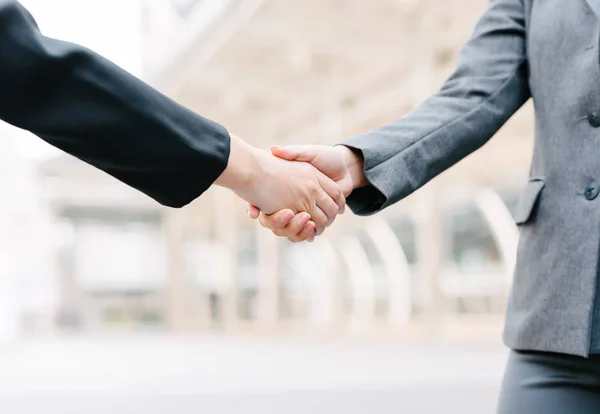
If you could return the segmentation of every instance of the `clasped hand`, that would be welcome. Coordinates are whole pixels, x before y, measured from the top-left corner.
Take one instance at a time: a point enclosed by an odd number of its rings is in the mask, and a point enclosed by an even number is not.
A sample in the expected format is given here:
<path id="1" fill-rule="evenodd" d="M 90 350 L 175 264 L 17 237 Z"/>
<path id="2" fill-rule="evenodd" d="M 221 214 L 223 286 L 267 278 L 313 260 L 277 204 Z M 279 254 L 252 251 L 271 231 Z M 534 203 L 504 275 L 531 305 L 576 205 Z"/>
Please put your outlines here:
<path id="1" fill-rule="evenodd" d="M 363 161 L 361 156 L 345 146 L 332 147 L 315 145 L 304 145 L 306 146 L 271 147 L 272 154 L 279 158 L 302 165 L 310 165 L 320 173 L 326 176 L 328 187 L 333 182 L 341 193 L 342 199 L 345 204 L 345 199 L 353 190 L 366 184 L 366 180 L 363 171 Z M 324 214 L 317 210 L 317 216 L 304 213 L 295 214 L 293 210 L 288 208 L 280 210 L 273 214 L 268 214 L 257 206 L 249 204 L 249 216 L 253 219 L 259 219 L 262 226 L 271 230 L 276 236 L 285 237 L 294 242 L 312 241 L 315 236 L 322 234 L 326 227 L 334 221 L 336 215 L 328 216 L 327 222 L 318 218 Z M 341 206 L 337 214 L 343 213 L 345 207 Z M 336 198 L 340 196 L 336 193 Z"/>
<path id="2" fill-rule="evenodd" d="M 271 153 L 256 148 L 232 135 L 228 165 L 216 181 L 217 185 L 227 187 L 249 203 L 249 216 L 254 219 L 259 219 L 261 224 L 278 236 L 285 237 L 294 242 L 311 241 L 333 222 L 336 216 L 344 211 L 345 199 L 353 189 L 365 184 L 362 157 L 345 146 L 334 147 L 310 145 L 309 146 L 271 147 Z"/>

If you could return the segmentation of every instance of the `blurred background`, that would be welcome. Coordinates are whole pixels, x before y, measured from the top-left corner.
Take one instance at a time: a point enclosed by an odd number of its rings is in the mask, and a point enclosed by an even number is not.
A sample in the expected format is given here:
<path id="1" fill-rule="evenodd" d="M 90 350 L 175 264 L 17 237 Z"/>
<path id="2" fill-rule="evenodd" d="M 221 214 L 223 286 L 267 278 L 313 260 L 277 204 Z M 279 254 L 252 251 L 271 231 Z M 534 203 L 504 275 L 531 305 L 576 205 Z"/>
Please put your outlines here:
<path id="1" fill-rule="evenodd" d="M 245 203 L 216 187 L 182 210 L 166 209 L 101 172 L 54 149 L 27 133 L 0 123 L 2 183 L 0 270 L 0 411 L 14 413 L 103 413 L 192 413 L 204 408 L 219 413 L 373 412 L 468 413 L 493 412 L 506 353 L 501 343 L 503 316 L 519 234 L 511 217 L 526 179 L 533 144 L 531 107 L 527 105 L 483 148 L 405 200 L 373 217 L 356 217 L 349 211 L 312 244 L 294 245 L 277 238 L 246 217 Z M 46 35 L 89 46 L 192 110 L 223 124 L 234 133 L 257 146 L 292 143 L 334 143 L 401 117 L 437 90 L 455 66 L 455 58 L 487 4 L 485 0 L 152 0 L 22 0 Z"/>

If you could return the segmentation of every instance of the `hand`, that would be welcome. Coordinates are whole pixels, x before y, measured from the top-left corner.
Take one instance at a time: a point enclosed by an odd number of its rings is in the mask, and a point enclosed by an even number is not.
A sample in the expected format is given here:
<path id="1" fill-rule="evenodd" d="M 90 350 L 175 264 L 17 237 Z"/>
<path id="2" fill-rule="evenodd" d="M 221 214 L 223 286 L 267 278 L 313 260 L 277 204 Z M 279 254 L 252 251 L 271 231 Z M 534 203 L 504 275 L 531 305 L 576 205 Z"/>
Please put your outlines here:
<path id="1" fill-rule="evenodd" d="M 270 147 L 272 154 L 280 158 L 290 161 L 308 162 L 339 185 L 345 196 L 348 196 L 354 188 L 354 184 L 350 166 L 353 160 L 356 156 L 352 150 L 344 146 L 304 145 L 306 146 L 289 146 L 285 147 L 275 146 Z"/>
<path id="2" fill-rule="evenodd" d="M 306 214 L 299 214 L 297 220 L 306 226 L 309 218 L 313 223 L 313 233 L 316 229 L 321 231 L 328 225 L 332 223 L 339 210 L 344 208 L 345 199 L 339 186 L 329 178 L 308 163 L 296 163 L 282 160 L 266 152 L 253 147 L 236 137 L 231 136 L 230 155 L 227 168 L 217 180 L 216 184 L 229 188 L 241 197 L 267 214 L 272 214 L 285 208 L 290 211 L 278 215 L 285 218 L 295 214 L 304 212 L 308 213 L 308 219 Z"/>
<path id="3" fill-rule="evenodd" d="M 272 147 L 271 150 L 274 155 L 290 161 L 300 161 L 310 163 L 338 184 L 343 192 L 344 196 L 348 196 L 354 189 L 364 186 L 368 183 L 365 176 L 362 156 L 358 153 L 345 146 L 337 146 L 333 147 L 316 145 L 305 145 L 307 146 Z M 315 236 L 310 234 L 308 227 L 313 225 L 309 221 L 302 227 L 304 218 L 298 215 L 292 217 L 289 211 L 281 211 L 273 215 L 260 214 L 260 209 L 255 206 L 249 205 L 249 216 L 254 219 L 260 218 L 261 225 L 272 230 L 277 235 L 287 237 L 292 241 L 312 241 Z"/>

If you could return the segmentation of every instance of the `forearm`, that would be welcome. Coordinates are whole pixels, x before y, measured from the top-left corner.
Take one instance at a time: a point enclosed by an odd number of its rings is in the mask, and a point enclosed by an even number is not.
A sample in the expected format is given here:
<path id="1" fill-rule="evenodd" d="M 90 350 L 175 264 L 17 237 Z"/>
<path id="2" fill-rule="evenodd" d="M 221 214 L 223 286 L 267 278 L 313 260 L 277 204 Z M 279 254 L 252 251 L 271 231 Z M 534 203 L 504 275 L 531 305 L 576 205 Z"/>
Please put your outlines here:
<path id="1" fill-rule="evenodd" d="M 182 206 L 202 194 L 225 169 L 229 152 L 229 136 L 225 128 L 186 109 L 97 54 L 82 47 L 43 36 L 26 10 L 15 1 L 4 1 L 0 6 L 0 119 L 32 132 L 53 145 L 103 170 L 129 185 L 140 190 L 164 204 L 176 207 Z"/>
<path id="2" fill-rule="evenodd" d="M 262 157 L 264 152 L 242 140 L 235 135 L 231 135 L 230 146 L 230 153 L 227 165 L 222 173 L 215 182 L 215 185 L 227 188 L 240 195 L 250 193 L 260 180 L 262 166 L 260 158 Z"/>
<path id="3" fill-rule="evenodd" d="M 358 214 L 372 214 L 402 199 L 485 144 L 500 128 L 529 98 L 523 0 L 495 0 L 490 6 L 479 22 L 472 38 L 462 50 L 459 56 L 457 69 L 438 92 L 415 110 L 398 120 L 375 130 L 343 142 L 347 146 L 361 152 L 364 158 L 364 173 L 369 183 L 367 187 L 353 193 L 348 199 L 349 206 Z"/>

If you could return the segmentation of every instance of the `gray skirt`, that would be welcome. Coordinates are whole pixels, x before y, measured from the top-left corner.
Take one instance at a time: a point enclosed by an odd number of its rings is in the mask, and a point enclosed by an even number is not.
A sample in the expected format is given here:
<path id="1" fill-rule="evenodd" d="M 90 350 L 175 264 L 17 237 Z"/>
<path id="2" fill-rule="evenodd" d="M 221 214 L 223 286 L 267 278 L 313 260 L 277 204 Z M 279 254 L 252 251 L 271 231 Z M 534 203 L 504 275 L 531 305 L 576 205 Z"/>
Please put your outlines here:
<path id="1" fill-rule="evenodd" d="M 511 351 L 504 377 L 497 414 L 600 414 L 600 356 L 595 355 L 588 359 L 574 356 L 550 353 Z"/>

